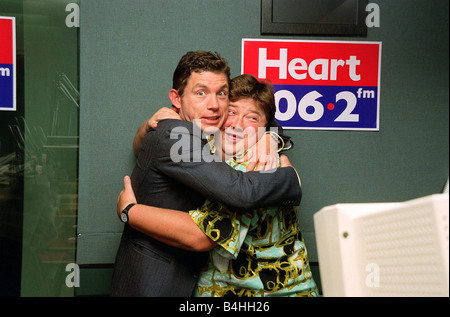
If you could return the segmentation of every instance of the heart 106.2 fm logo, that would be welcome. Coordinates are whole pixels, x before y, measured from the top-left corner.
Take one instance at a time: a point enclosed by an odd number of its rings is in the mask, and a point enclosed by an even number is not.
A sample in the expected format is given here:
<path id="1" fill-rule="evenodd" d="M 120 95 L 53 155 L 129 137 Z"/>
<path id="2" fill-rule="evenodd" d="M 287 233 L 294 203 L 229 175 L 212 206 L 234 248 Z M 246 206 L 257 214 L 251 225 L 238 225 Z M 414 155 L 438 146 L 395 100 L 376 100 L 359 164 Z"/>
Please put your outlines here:
<path id="1" fill-rule="evenodd" d="M 285 128 L 300 129 L 345 130 L 379 130 L 379 117 L 381 46 L 381 42 L 314 41 L 242 39 L 242 73 L 252 74 L 259 79 L 270 81 L 274 85 L 277 109 L 276 116 L 277 121 Z"/>

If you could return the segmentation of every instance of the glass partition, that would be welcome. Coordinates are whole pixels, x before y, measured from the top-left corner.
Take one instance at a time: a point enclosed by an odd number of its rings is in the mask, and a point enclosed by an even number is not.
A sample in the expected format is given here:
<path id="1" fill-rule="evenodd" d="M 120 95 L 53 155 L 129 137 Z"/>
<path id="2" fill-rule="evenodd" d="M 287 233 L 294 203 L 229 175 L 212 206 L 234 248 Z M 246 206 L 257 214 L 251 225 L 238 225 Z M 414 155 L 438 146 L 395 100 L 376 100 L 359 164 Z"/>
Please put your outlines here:
<path id="1" fill-rule="evenodd" d="M 15 17 L 17 106 L 15 111 L 0 111 L 0 248 L 1 266 L 0 296 L 74 296 L 78 280 L 75 263 L 77 211 L 78 171 L 79 68 L 78 63 L 79 50 L 78 45 L 78 1 L 60 0 L 1 0 L 0 5 L 0 16 Z"/>

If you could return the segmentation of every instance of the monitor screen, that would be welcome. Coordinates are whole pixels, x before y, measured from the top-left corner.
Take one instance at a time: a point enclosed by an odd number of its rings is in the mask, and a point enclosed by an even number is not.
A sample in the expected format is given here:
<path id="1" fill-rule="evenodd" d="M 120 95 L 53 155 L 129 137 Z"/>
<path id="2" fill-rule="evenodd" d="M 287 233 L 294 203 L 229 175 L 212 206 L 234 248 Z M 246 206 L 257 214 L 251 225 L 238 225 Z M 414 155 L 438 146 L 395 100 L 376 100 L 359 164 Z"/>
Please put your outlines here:
<path id="1" fill-rule="evenodd" d="M 300 1 L 296 0 L 273 0 L 273 12 L 272 21 L 275 23 L 316 23 L 339 24 L 357 24 L 358 10 L 358 0 L 304 0 Z"/>
<path id="2" fill-rule="evenodd" d="M 261 34 L 286 34 L 309 35 L 334 35 L 363 36 L 367 36 L 367 27 L 365 23 L 365 19 L 367 14 L 366 9 L 368 0 L 261 0 Z"/>
<path id="3" fill-rule="evenodd" d="M 325 207 L 314 215 L 314 224 L 323 296 L 378 297 L 449 296 L 449 194 L 436 194 L 404 202 L 395 203 L 339 204 Z"/>

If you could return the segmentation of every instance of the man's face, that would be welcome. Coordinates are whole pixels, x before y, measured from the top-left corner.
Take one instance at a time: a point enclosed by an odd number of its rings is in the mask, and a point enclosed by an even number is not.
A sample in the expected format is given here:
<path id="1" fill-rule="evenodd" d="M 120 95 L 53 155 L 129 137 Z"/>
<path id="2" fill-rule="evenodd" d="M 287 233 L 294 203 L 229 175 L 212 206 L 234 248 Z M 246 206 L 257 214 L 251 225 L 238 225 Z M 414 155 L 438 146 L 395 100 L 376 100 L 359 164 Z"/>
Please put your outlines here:
<path id="1" fill-rule="evenodd" d="M 178 108 L 181 119 L 195 123 L 204 131 L 220 129 L 226 118 L 229 100 L 228 93 L 229 87 L 227 77 L 224 73 L 204 72 L 193 72 L 190 76 L 188 80 L 182 96 L 178 96 L 179 104 L 173 103 Z"/>
<path id="2" fill-rule="evenodd" d="M 231 156 L 241 155 L 246 150 L 254 146 L 259 139 L 265 134 L 266 118 L 264 113 L 252 98 L 245 98 L 229 103 L 228 116 L 224 126 L 224 131 L 222 134 L 222 150 L 226 155 Z"/>

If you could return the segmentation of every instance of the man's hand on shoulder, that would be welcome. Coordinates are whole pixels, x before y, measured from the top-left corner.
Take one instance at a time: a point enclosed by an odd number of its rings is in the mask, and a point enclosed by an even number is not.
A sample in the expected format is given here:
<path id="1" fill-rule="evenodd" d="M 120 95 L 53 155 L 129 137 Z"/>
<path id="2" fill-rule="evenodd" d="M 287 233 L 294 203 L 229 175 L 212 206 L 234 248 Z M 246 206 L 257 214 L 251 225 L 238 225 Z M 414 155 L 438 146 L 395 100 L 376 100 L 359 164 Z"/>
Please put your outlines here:
<path id="1" fill-rule="evenodd" d="M 154 115 L 145 122 L 146 126 L 147 132 L 151 129 L 155 129 L 160 121 L 166 119 L 176 119 L 181 120 L 181 118 L 177 112 L 177 109 L 173 107 L 172 108 L 164 107 L 160 109 L 154 114 Z"/>
<path id="2" fill-rule="evenodd" d="M 280 157 L 280 166 L 283 167 L 292 167 L 296 173 L 298 178 L 299 184 L 301 187 L 301 182 L 300 177 L 297 171 L 293 165 L 290 162 L 288 158 L 285 154 L 281 154 Z"/>
<path id="3" fill-rule="evenodd" d="M 288 158 L 285 154 L 281 154 L 280 157 L 280 166 L 283 167 L 293 167 Z"/>
<path id="4" fill-rule="evenodd" d="M 174 119 L 181 120 L 176 108 L 172 107 L 173 108 L 163 107 L 158 110 L 153 116 L 142 123 L 138 129 L 133 142 L 133 149 L 136 156 L 140 153 L 142 143 L 146 135 L 151 129 L 155 129 L 160 121 L 166 119 Z"/>

